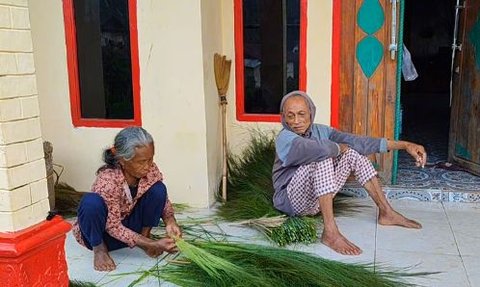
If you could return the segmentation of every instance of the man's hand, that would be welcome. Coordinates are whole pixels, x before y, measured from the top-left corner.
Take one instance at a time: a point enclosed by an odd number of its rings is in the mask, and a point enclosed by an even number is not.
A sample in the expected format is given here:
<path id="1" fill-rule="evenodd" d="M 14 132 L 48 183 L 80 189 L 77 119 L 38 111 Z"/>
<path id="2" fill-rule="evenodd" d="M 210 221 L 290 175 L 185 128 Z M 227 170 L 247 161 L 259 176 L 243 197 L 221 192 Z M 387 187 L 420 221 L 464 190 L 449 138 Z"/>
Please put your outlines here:
<path id="1" fill-rule="evenodd" d="M 405 141 L 396 141 L 388 140 L 387 143 L 387 149 L 390 150 L 401 150 L 401 149 L 405 150 L 415 159 L 416 165 L 416 166 L 420 167 L 421 165 L 422 169 L 425 165 L 427 160 L 427 154 L 423 146 L 411 142 Z"/>
<path id="2" fill-rule="evenodd" d="M 350 146 L 346 144 L 341 143 L 339 144 L 338 144 L 340 148 L 340 154 L 342 154 L 347 151 L 350 147 Z"/>
<path id="3" fill-rule="evenodd" d="M 406 144 L 405 150 L 416 160 L 415 165 L 420 168 L 421 165 L 422 169 L 425 165 L 427 160 L 427 155 L 425 150 L 423 146 L 414 143 L 408 142 Z"/>

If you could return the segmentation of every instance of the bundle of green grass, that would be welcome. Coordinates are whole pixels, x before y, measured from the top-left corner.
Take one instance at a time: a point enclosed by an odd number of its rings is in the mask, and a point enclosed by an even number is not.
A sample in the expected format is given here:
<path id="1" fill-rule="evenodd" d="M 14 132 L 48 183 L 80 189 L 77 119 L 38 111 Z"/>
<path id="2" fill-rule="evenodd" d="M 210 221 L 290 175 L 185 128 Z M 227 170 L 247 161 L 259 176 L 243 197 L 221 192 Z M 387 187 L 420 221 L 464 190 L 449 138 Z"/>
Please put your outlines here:
<path id="1" fill-rule="evenodd" d="M 261 231 L 272 241 L 281 246 L 297 243 L 314 243 L 317 239 L 317 227 L 321 222 L 318 217 L 287 217 L 273 207 L 273 196 L 274 192 L 272 178 L 272 170 L 275 157 L 275 145 L 273 132 L 253 131 L 251 140 L 249 144 L 240 155 L 228 157 L 228 180 L 227 184 L 228 200 L 221 205 L 218 210 L 218 215 L 228 221 L 241 221 Z M 336 196 L 335 201 L 335 214 L 348 214 L 357 210 L 362 206 L 355 205 L 350 201 L 345 201 L 343 197 Z"/>
<path id="2" fill-rule="evenodd" d="M 210 287 L 221 286 L 273 286 L 277 287 L 304 286 L 320 286 L 367 287 L 414 286 L 404 281 L 406 276 L 418 276 L 424 274 L 416 273 L 407 273 L 400 271 L 386 271 L 374 270 L 373 266 L 368 264 L 353 264 L 338 262 L 310 255 L 306 253 L 279 248 L 251 244 L 197 240 L 188 242 L 182 239 L 177 239 L 177 246 L 181 252 L 180 256 L 160 268 L 154 267 L 158 272 L 148 272 L 150 276 L 155 276 L 180 286 L 206 286 Z"/>

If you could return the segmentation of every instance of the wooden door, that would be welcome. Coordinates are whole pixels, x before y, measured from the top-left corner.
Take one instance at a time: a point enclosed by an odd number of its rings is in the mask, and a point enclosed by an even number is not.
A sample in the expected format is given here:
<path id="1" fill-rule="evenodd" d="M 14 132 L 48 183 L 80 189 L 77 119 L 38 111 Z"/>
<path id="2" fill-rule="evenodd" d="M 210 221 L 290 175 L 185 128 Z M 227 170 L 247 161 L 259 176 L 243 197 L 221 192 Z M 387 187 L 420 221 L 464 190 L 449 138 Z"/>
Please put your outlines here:
<path id="1" fill-rule="evenodd" d="M 460 11 L 459 32 L 457 44 L 461 44 L 461 49 L 457 50 L 454 64 L 452 105 L 451 114 L 449 148 L 449 160 L 458 164 L 472 172 L 480 175 L 480 16 L 480 1 L 474 0 L 469 0 L 465 2 L 465 8 Z"/>
<path id="2" fill-rule="evenodd" d="M 396 87 L 396 58 L 392 59 L 389 50 L 392 26 L 391 27 L 392 13 L 390 0 L 342 0 L 341 5 L 340 73 L 339 114 L 339 128 L 344 131 L 375 137 L 385 137 L 390 139 L 394 137 Z M 384 182 L 390 183 L 393 157 L 391 153 L 380 155 L 375 155 L 371 158 Z"/>

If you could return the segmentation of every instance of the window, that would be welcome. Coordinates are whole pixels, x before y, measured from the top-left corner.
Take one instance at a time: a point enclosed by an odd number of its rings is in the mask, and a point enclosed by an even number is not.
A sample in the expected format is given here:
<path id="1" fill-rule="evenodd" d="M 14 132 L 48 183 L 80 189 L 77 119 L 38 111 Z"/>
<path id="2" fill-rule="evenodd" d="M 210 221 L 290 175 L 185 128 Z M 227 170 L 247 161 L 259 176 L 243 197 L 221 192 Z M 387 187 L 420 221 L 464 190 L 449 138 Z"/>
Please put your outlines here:
<path id="1" fill-rule="evenodd" d="M 136 0 L 63 0 L 64 13 L 71 108 L 72 119 L 74 126 L 109 127 L 123 127 L 133 125 L 141 125 L 140 112 L 138 46 L 136 23 Z"/>
<path id="2" fill-rule="evenodd" d="M 237 119 L 243 121 L 280 121 L 279 110 L 280 101 L 285 94 L 294 90 L 306 90 L 305 50 L 306 44 L 306 7 L 307 0 L 235 0 L 235 5 L 236 95 Z"/>

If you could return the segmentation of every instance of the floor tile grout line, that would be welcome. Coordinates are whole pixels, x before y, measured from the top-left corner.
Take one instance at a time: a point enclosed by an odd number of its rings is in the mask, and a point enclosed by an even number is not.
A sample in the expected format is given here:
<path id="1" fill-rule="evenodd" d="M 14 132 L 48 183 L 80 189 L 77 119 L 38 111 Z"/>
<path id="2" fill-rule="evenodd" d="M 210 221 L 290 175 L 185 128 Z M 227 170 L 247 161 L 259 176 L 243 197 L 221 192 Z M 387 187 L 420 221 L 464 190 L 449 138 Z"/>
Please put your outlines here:
<path id="1" fill-rule="evenodd" d="M 441 203 L 444 211 L 446 218 L 454 239 L 456 248 L 459 256 L 462 263 L 463 268 L 469 285 L 472 286 L 472 284 L 468 273 L 465 264 L 463 257 L 460 251 L 457 238 L 453 229 L 451 221 L 447 211 L 443 202 Z"/>
<path id="2" fill-rule="evenodd" d="M 401 250 L 391 247 L 393 248 L 382 248 L 378 250 L 380 251 L 395 252 L 413 254 L 419 254 L 427 256 L 438 256 L 455 257 L 459 257 L 459 254 L 438 253 L 434 252 L 429 252 L 414 250 Z"/>
<path id="3" fill-rule="evenodd" d="M 96 285 L 100 283 L 105 277 L 106 279 L 106 276 L 112 271 L 105 273 L 104 272 L 103 276 L 102 276 L 97 280 L 94 282 L 95 284 Z M 82 281 L 81 279 L 80 281 Z"/>
<path id="4" fill-rule="evenodd" d="M 143 266 L 139 266 L 126 263 L 124 262 L 131 256 L 127 255 L 123 257 L 123 259 L 118 262 L 116 270 L 111 271 L 104 273 L 104 275 L 93 283 L 97 284 L 101 283 L 100 287 L 101 286 L 117 286 L 113 284 L 117 281 L 122 279 L 117 275 L 117 273 L 116 272 L 120 266 L 124 266 L 129 265 L 133 266 L 137 268 L 137 272 Z M 162 260 L 167 256 L 163 254 L 162 258 L 157 258 L 157 262 Z"/>
<path id="5" fill-rule="evenodd" d="M 130 254 L 126 254 L 122 256 L 121 257 L 120 256 L 117 256 L 120 257 L 120 258 L 119 259 L 119 260 L 114 263 L 117 265 L 117 266 L 121 264 L 130 257 Z"/>

